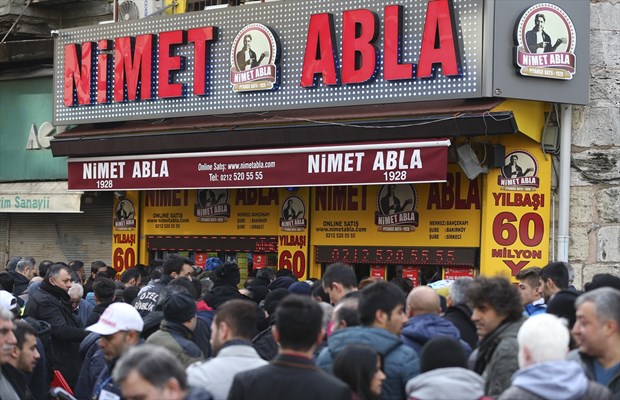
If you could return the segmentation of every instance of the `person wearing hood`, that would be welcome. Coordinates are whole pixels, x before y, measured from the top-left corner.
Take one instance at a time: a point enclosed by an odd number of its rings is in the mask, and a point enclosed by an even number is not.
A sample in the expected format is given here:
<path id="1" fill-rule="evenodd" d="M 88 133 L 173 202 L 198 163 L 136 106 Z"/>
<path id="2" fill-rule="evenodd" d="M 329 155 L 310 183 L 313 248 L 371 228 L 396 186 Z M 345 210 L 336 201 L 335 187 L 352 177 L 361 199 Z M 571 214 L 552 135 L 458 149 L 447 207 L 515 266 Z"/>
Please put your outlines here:
<path id="1" fill-rule="evenodd" d="M 70 270 L 65 263 L 57 263 L 50 267 L 46 277 L 39 288 L 28 301 L 25 311 L 26 315 L 38 320 L 46 321 L 51 325 L 52 343 L 51 362 L 54 368 L 61 372 L 71 387 L 75 385 L 81 364 L 79 352 L 79 344 L 88 334 L 83 328 L 81 321 L 72 311 L 68 289 L 72 286 Z"/>
<path id="2" fill-rule="evenodd" d="M 467 360 L 463 347 L 455 338 L 446 336 L 439 336 L 428 341 L 422 348 L 420 354 L 420 366 L 421 374 L 407 382 L 406 389 L 409 400 L 477 400 L 484 397 L 484 381 L 481 376 L 466 368 Z"/>
<path id="3" fill-rule="evenodd" d="M 427 286 L 420 286 L 410 291 L 407 297 L 406 312 L 409 319 L 405 324 L 401 334 L 401 340 L 419 354 L 422 347 L 431 339 L 438 336 L 447 336 L 452 337 L 460 342 L 467 356 L 470 354 L 472 349 L 466 342 L 460 339 L 460 333 L 456 327 L 449 321 L 439 316 L 441 311 L 439 295 L 434 290 Z"/>
<path id="4" fill-rule="evenodd" d="M 579 399 L 598 400 L 608 400 L 612 398 L 609 389 L 604 386 L 589 380 L 578 362 L 566 359 L 569 349 L 569 342 L 570 334 L 563 320 L 552 314 L 542 314 L 531 317 L 525 321 L 519 330 L 517 338 L 519 347 L 518 359 L 520 368 L 512 377 L 512 384 L 497 400 L 575 400 Z"/>
<path id="5" fill-rule="evenodd" d="M 405 307 L 405 295 L 399 287 L 391 283 L 383 281 L 377 281 L 361 289 L 358 307 L 361 325 L 337 330 L 329 337 L 327 345 L 321 352 L 317 359 L 317 365 L 328 373 L 332 373 L 333 361 L 346 346 L 352 344 L 360 344 L 369 346 L 381 354 L 384 361 L 384 372 L 386 376 L 382 386 L 381 399 L 388 400 L 405 398 L 405 386 L 408 381 L 419 374 L 419 358 L 415 351 L 403 344 L 399 336 L 406 320 Z"/>

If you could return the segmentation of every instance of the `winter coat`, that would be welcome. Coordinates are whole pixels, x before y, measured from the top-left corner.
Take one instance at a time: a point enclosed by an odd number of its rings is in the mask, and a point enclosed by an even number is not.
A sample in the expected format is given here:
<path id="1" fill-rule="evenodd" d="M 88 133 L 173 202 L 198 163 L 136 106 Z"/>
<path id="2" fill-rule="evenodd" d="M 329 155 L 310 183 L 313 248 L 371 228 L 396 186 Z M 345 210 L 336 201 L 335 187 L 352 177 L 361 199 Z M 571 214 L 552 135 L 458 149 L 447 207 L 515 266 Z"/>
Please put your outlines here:
<path id="1" fill-rule="evenodd" d="M 50 324 L 44 321 L 36 320 L 30 317 L 22 319 L 32 326 L 37 331 L 37 347 L 40 357 L 37 361 L 34 370 L 26 376 L 30 391 L 35 399 L 42 399 L 46 398 L 49 389 L 49 385 L 53 377 L 53 368 L 50 360 L 52 351 L 51 346 L 51 328 Z"/>
<path id="2" fill-rule="evenodd" d="M 513 322 L 505 322 L 484 338 L 480 343 L 478 347 L 470 356 L 470 364 L 473 364 L 473 370 L 481 375 L 485 382 L 485 393 L 489 396 L 498 396 L 511 385 L 511 376 L 519 369 L 518 362 L 518 349 L 517 334 L 524 320 L 522 318 Z"/>
<path id="3" fill-rule="evenodd" d="M 13 295 L 17 297 L 24 293 L 27 289 L 29 284 L 29 279 L 15 270 L 8 272 L 14 280 Z"/>
<path id="4" fill-rule="evenodd" d="M 162 275 L 160 279 L 151 285 L 147 286 L 140 291 L 134 300 L 132 304 L 144 319 L 150 312 L 154 311 L 159 300 L 160 292 L 174 279 L 169 275 Z"/>
<path id="5" fill-rule="evenodd" d="M 25 311 L 28 316 L 48 322 L 51 326 L 52 344 L 52 366 L 61 372 L 71 387 L 75 385 L 81 364 L 79 353 L 79 343 L 89 334 L 83 328 L 82 324 L 78 317 L 73 314 L 70 302 L 70 298 L 66 291 L 49 283 L 46 279 L 29 300 Z"/>
<path id="6" fill-rule="evenodd" d="M 256 350 L 262 359 L 270 361 L 276 357 L 278 353 L 279 347 L 274 338 L 272 332 L 272 327 L 271 325 L 265 329 L 253 338 L 252 342 Z"/>
<path id="7" fill-rule="evenodd" d="M 8 363 L 1 365 L 2 373 L 7 379 L 17 394 L 20 400 L 33 400 L 34 398 L 29 388 L 27 380 L 25 375 L 19 370 Z"/>
<path id="8" fill-rule="evenodd" d="M 197 313 L 197 320 L 196 327 L 192 336 L 193 340 L 200 349 L 206 359 L 207 358 L 211 357 L 211 351 L 210 338 L 211 334 L 210 329 L 210 323 L 205 322 L 205 320 L 200 317 L 200 313 Z M 146 339 L 159 330 L 161 323 L 164 319 L 163 311 L 161 311 L 161 305 L 158 305 L 156 309 L 148 314 L 144 319 L 144 327 L 140 337 Z"/>
<path id="9" fill-rule="evenodd" d="M 592 381 L 596 381 L 594 371 L 594 358 L 580 352 L 577 349 L 570 352 L 567 358 L 569 360 L 573 360 L 579 362 L 587 377 Z M 611 391 L 613 400 L 620 400 L 620 371 L 618 371 L 612 378 L 607 386 Z"/>
<path id="10" fill-rule="evenodd" d="M 588 379 L 578 362 L 572 361 L 559 360 L 545 363 L 536 364 L 518 371 L 513 375 L 512 386 L 501 395 L 497 400 L 575 400 L 579 399 L 598 400 L 611 400 L 611 394 L 607 388 Z"/>
<path id="11" fill-rule="evenodd" d="M 262 367 L 238 373 L 234 379 L 228 399 L 233 400 L 338 400 L 351 400 L 351 390 L 347 385 L 332 375 L 328 374 L 316 367 L 312 359 L 300 356 L 280 353 L 271 363 Z"/>
<path id="12" fill-rule="evenodd" d="M 236 299 L 245 300 L 249 300 L 248 298 L 240 293 L 237 287 L 228 285 L 222 285 L 218 286 L 215 286 L 210 293 L 207 293 L 203 298 L 207 305 L 216 310 L 220 305 L 229 300 Z"/>
<path id="13" fill-rule="evenodd" d="M 89 398 L 96 383 L 97 378 L 104 369 L 105 367 L 105 360 L 103 350 L 99 347 L 98 343 L 100 336 L 99 334 L 92 332 L 84 340 L 80 345 L 80 355 L 83 360 L 77 382 L 74 389 L 74 396 L 79 399 L 85 399 Z"/>
<path id="14" fill-rule="evenodd" d="M 477 400 L 484 396 L 484 380 L 476 373 L 467 369 L 458 367 L 452 367 L 448 368 L 441 368 L 425 372 L 410 380 L 406 385 L 406 391 L 409 399 L 424 400 Z"/>
<path id="15" fill-rule="evenodd" d="M 171 351 L 183 365 L 186 369 L 191 364 L 195 362 L 204 360 L 204 356 L 200 349 L 193 340 L 193 332 L 181 323 L 175 321 L 163 320 L 158 331 L 152 334 L 146 341 L 146 343 L 164 347 Z"/>
<path id="16" fill-rule="evenodd" d="M 459 341 L 467 357 L 473 349 L 464 341 L 460 339 L 460 332 L 451 322 L 435 314 L 425 314 L 412 317 L 405 323 L 401 333 L 401 339 L 403 343 L 409 346 L 419 354 L 424 344 L 434 337 L 442 336 L 446 336 L 454 338 Z"/>
<path id="17" fill-rule="evenodd" d="M 206 361 L 192 364 L 187 368 L 188 385 L 205 388 L 212 394 L 215 400 L 226 400 L 228 395 L 235 375 L 239 372 L 257 368 L 268 364 L 267 361 L 263 360 L 249 342 L 235 340 L 227 343 L 221 348 L 216 357 Z"/>
<path id="18" fill-rule="evenodd" d="M 111 302 L 107 302 L 103 303 L 100 303 L 95 306 L 89 316 L 86 322 L 85 327 L 88 327 L 97 323 L 100 317 L 108 306 L 113 303 Z"/>
<path id="19" fill-rule="evenodd" d="M 85 327 L 88 327 L 87 323 L 88 319 L 90 316 L 95 307 L 89 302 L 83 299 L 81 299 L 77 312 L 78 318 L 81 320 Z"/>
<path id="20" fill-rule="evenodd" d="M 381 398 L 385 400 L 390 399 L 405 399 L 405 386 L 408 381 L 419 374 L 419 358 L 415 351 L 401 342 L 400 338 L 384 329 L 358 326 L 337 330 L 328 338 L 327 347 L 322 350 L 317 360 L 317 365 L 328 373 L 332 373 L 333 360 L 346 346 L 353 343 L 367 345 L 377 350 L 383 357 L 384 371 L 386 378 L 382 386 Z"/>
<path id="21" fill-rule="evenodd" d="M 447 308 L 443 317 L 447 320 L 453 323 L 460 333 L 460 338 L 470 345 L 473 350 L 476 347 L 478 343 L 477 331 L 475 325 L 471 319 L 472 311 L 466 304 L 459 304 Z"/>

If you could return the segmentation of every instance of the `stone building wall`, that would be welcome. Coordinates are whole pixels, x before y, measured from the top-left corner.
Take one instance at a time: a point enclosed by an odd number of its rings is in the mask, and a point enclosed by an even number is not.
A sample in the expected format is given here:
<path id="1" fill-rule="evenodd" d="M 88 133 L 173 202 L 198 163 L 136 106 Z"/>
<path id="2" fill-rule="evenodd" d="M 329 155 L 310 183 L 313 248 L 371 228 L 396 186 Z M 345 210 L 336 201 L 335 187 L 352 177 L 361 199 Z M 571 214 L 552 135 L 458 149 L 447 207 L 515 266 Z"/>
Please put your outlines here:
<path id="1" fill-rule="evenodd" d="M 591 0 L 590 75 L 590 105 L 573 107 L 570 218 L 570 237 L 569 260 L 576 272 L 575 286 L 581 287 L 583 283 L 590 281 L 594 274 L 606 272 L 620 276 L 620 0 Z"/>

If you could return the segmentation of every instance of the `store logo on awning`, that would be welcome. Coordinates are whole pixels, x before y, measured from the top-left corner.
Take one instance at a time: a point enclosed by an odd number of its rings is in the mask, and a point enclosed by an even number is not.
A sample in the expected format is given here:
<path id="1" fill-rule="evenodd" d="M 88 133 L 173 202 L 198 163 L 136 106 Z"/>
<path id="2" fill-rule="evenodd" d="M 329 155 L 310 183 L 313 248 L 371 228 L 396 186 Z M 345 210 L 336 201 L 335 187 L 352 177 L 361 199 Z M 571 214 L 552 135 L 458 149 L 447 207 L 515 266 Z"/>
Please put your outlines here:
<path id="1" fill-rule="evenodd" d="M 546 3 L 540 3 L 531 7 L 524 12 L 515 28 L 517 46 L 515 47 L 514 62 L 520 68 L 519 73 L 526 76 L 566 80 L 571 80 L 575 72 L 575 57 L 576 33 L 572 22 L 564 10 L 554 4 Z"/>
<path id="2" fill-rule="evenodd" d="M 510 190 L 533 190 L 539 187 L 540 181 L 538 177 L 538 168 L 537 159 L 528 152 L 521 150 L 509 152 L 505 157 L 505 165 L 501 169 L 501 174 L 498 178 L 498 183 L 503 189 Z"/>
<path id="3" fill-rule="evenodd" d="M 254 91 L 261 91 L 273 89 L 277 80 L 277 67 L 276 62 L 278 54 L 277 40 L 272 31 L 267 27 L 261 24 L 254 23 L 243 28 L 237 35 L 233 43 L 231 50 L 231 63 L 230 82 L 233 86 L 233 91 L 237 92 Z"/>
<path id="4" fill-rule="evenodd" d="M 296 196 L 289 196 L 284 202 L 281 209 L 280 228 L 284 231 L 303 231 L 307 228 L 306 209 L 303 200 Z"/>
<path id="5" fill-rule="evenodd" d="M 230 206 L 228 203 L 228 190 L 207 189 L 196 190 L 196 201 L 194 207 L 194 214 L 197 218 L 197 222 L 226 222 L 230 217 Z"/>
<path id="6" fill-rule="evenodd" d="M 379 227 L 378 231 L 391 232 L 409 232 L 415 230 L 419 223 L 419 216 L 416 210 L 417 206 L 417 193 L 414 186 L 405 184 L 401 185 L 390 184 L 381 186 L 377 195 L 377 210 L 375 216 L 375 224 Z"/>
<path id="7" fill-rule="evenodd" d="M 124 199 L 119 201 L 116 207 L 114 215 L 114 223 L 115 229 L 120 230 L 131 230 L 135 229 L 136 225 L 135 212 L 135 208 L 132 202 L 128 199 Z"/>

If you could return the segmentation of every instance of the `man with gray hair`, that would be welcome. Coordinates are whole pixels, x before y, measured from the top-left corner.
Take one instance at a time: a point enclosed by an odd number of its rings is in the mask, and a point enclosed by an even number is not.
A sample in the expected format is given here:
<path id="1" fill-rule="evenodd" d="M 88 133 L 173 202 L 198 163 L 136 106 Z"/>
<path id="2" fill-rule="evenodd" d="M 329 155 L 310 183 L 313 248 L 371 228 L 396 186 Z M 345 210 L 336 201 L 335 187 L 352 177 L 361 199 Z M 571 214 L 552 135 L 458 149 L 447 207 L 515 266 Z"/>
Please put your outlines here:
<path id="1" fill-rule="evenodd" d="M 455 280 L 450 287 L 447 302 L 447 308 L 443 317 L 454 324 L 460 333 L 460 338 L 464 341 L 473 349 L 477 346 L 478 338 L 475 325 L 471 319 L 472 313 L 472 309 L 467 305 L 466 293 L 473 279 L 469 277 L 464 277 Z"/>
<path id="2" fill-rule="evenodd" d="M 93 304 L 83 298 L 84 292 L 83 286 L 78 283 L 73 283 L 71 287 L 68 291 L 70 297 L 70 301 L 72 308 L 73 313 L 76 314 L 84 326 L 87 326 L 87 321 L 91 314 L 94 308 Z"/>
<path id="3" fill-rule="evenodd" d="M 120 386 L 123 397 L 129 399 L 156 400 L 160 399 L 177 400 L 208 400 L 213 398 L 201 388 L 188 387 L 185 370 L 176 357 L 167 349 L 157 346 L 146 344 L 131 349 L 120 358 L 113 371 L 113 378 Z"/>
<path id="4" fill-rule="evenodd" d="M 570 335 L 565 321 L 552 314 L 539 314 L 531 317 L 525 321 L 519 330 L 517 338 L 519 348 L 518 357 L 520 369 L 512 376 L 512 384 L 497 400 L 568 400 L 572 399 L 611 400 L 611 394 L 608 389 L 599 384 L 589 381 L 578 362 L 565 360 L 569 349 Z"/>
<path id="5" fill-rule="evenodd" d="M 35 269 L 35 263 L 29 258 L 21 258 L 17 263 L 15 270 L 8 272 L 14 278 L 14 284 L 13 295 L 17 297 L 26 291 L 28 287 L 29 281 L 34 277 Z"/>
<path id="6" fill-rule="evenodd" d="M 13 348 L 17 343 L 17 341 L 13 331 L 14 327 L 13 322 L 13 314 L 5 308 L 0 307 L 0 366 L 9 362 Z M 0 399 L 7 400 L 20 400 L 18 395 L 9 381 L 0 370 Z"/>
<path id="7" fill-rule="evenodd" d="M 610 388 L 615 400 L 620 399 L 620 290 L 608 287 L 603 287 L 580 295 L 575 302 L 576 312 L 576 321 L 572 329 L 572 333 L 578 345 L 578 349 L 571 352 L 568 359 L 579 360 L 588 378 Z"/>

